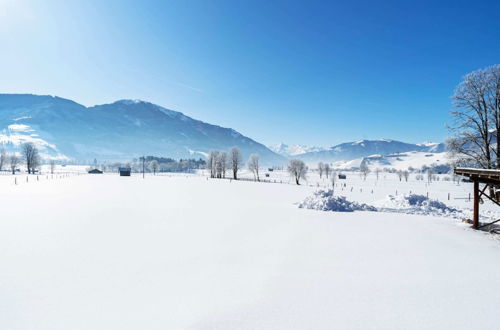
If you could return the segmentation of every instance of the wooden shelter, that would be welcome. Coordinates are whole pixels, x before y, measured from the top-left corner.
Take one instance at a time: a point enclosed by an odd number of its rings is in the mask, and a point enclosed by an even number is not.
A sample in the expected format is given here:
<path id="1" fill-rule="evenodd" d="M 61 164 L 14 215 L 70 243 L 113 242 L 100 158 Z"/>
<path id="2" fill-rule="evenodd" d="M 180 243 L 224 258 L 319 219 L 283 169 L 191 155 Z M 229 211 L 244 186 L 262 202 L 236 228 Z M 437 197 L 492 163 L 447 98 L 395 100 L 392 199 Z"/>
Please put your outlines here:
<path id="1" fill-rule="evenodd" d="M 457 168 L 455 168 L 453 173 L 469 178 L 473 183 L 473 228 L 477 229 L 488 226 L 500 221 L 500 219 L 490 223 L 480 225 L 479 220 L 479 207 L 482 196 L 490 200 L 496 205 L 500 206 L 498 193 L 500 193 L 500 170 L 492 169 Z M 487 193 L 492 190 L 495 194 L 494 198 Z M 479 184 L 484 184 L 484 186 L 481 190 Z M 485 191 L 488 189 L 488 192 Z"/>
<path id="2" fill-rule="evenodd" d="M 131 174 L 131 168 L 129 167 L 121 167 L 120 166 L 119 171 L 120 176 L 130 176 Z"/>

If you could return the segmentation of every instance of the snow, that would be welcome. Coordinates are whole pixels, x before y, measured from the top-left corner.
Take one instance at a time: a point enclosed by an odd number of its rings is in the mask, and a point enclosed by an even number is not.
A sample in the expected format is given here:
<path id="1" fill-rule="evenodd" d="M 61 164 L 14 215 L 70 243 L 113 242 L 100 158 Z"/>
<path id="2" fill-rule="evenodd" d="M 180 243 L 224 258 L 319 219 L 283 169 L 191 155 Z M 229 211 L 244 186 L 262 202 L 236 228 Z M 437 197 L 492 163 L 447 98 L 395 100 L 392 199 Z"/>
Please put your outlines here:
<path id="1" fill-rule="evenodd" d="M 26 132 L 30 132 L 34 131 L 30 126 L 23 124 L 10 124 L 12 125 L 8 125 L 8 129 L 12 131 Z"/>
<path id="2" fill-rule="evenodd" d="M 0 322 L 2 329 L 72 330 L 89 329 L 481 329 L 498 329 L 499 291 L 500 241 L 489 234 L 472 230 L 449 218 L 381 212 L 322 212 L 299 208 L 293 203 L 303 200 L 317 190 L 317 186 L 208 179 L 200 175 L 169 175 L 120 177 L 114 174 L 73 176 L 59 179 L 46 179 L 13 185 L 9 175 L 0 175 L 2 210 L 0 225 Z M 348 200 L 375 200 L 399 184 L 388 178 L 380 182 L 374 195 L 343 189 Z M 348 172 L 348 186 L 374 185 L 371 176 L 366 183 Z M 420 183 L 411 181 L 411 189 L 418 190 Z M 310 182 L 323 182 L 310 174 Z M 441 181 L 436 187 L 448 187 Z"/>
<path id="3" fill-rule="evenodd" d="M 437 174 L 438 181 L 427 182 L 426 174 L 419 174 L 424 176 L 424 180 L 416 180 L 417 173 L 411 173 L 407 183 L 403 178 L 400 182 L 397 173 L 380 172 L 378 180 L 374 172 L 370 173 L 365 181 L 361 176 L 359 172 L 346 170 L 336 170 L 337 174 L 342 173 L 347 176 L 347 180 L 339 180 L 335 175 L 335 196 L 344 196 L 350 201 L 372 205 L 378 207 L 392 195 L 397 196 L 417 194 L 444 203 L 449 207 L 459 211 L 448 216 L 460 219 L 472 217 L 472 183 L 451 181 L 452 176 L 448 174 Z M 320 179 L 318 172 L 310 169 L 306 180 L 301 183 L 312 189 L 328 189 L 332 187 L 331 177 L 327 178 L 323 175 Z M 500 208 L 486 199 L 480 208 L 481 221 L 494 220 L 500 218 Z M 262 180 L 267 180 L 271 182 L 279 182 L 290 184 L 295 184 L 286 171 L 275 170 L 271 172 L 262 171 Z M 239 175 L 243 178 L 249 179 L 254 176 L 246 170 Z M 263 177 L 266 172 L 270 177 Z"/>
<path id="4" fill-rule="evenodd" d="M 425 166 L 430 167 L 436 165 L 446 165 L 450 163 L 447 152 L 438 153 L 422 152 L 412 151 L 414 152 L 407 152 L 395 154 L 381 155 L 377 154 L 366 157 L 362 157 L 347 161 L 334 162 L 333 166 L 338 169 L 354 169 L 359 168 L 363 160 L 372 171 L 377 168 L 381 169 L 387 169 L 406 170 L 411 167 L 415 169 L 420 169 Z"/>
<path id="5" fill-rule="evenodd" d="M 406 195 L 398 195 L 400 196 L 389 195 L 383 200 L 373 203 L 382 211 L 388 211 L 415 214 L 419 214 L 439 216 L 448 216 L 460 219 L 464 217 L 463 212 L 457 209 L 448 206 L 444 203 L 436 200 L 431 199 L 423 195 L 413 194 Z"/>
<path id="6" fill-rule="evenodd" d="M 317 152 L 326 150 L 326 149 L 322 147 L 310 146 L 294 144 L 290 145 L 284 143 L 280 143 L 276 145 L 269 146 L 269 150 L 270 149 L 275 152 L 284 156 L 288 157 L 300 155 L 311 152 Z"/>
<path id="7" fill-rule="evenodd" d="M 354 202 L 348 201 L 345 197 L 341 196 L 334 196 L 334 192 L 332 188 L 328 190 L 319 190 L 313 193 L 313 195 L 308 197 L 302 202 L 299 205 L 300 208 L 305 208 L 326 211 L 348 212 L 359 211 L 376 211 L 375 207 L 365 204 L 361 204 Z"/>
<path id="8" fill-rule="evenodd" d="M 33 143 L 38 147 L 42 149 L 51 148 L 49 149 L 57 150 L 57 147 L 38 137 L 30 135 L 22 134 L 0 134 L 0 144 L 12 144 L 18 146 L 24 143 L 28 143 L 29 142 Z"/>
<path id="9" fill-rule="evenodd" d="M 299 203 L 299 208 L 305 208 L 326 211 L 346 212 L 359 211 L 377 211 L 427 215 L 451 217 L 461 219 L 465 217 L 463 211 L 447 206 L 445 203 L 430 199 L 425 196 L 416 194 L 402 195 L 396 196 L 392 195 L 388 195 L 385 199 L 375 202 L 370 205 L 347 200 L 345 196 L 335 196 L 333 188 L 326 190 L 317 190 L 312 195 L 305 198 L 303 202 Z"/>
<path id="10" fill-rule="evenodd" d="M 139 99 L 123 99 L 115 102 L 116 103 L 120 103 L 122 104 L 129 105 L 142 103 L 145 102 Z"/>

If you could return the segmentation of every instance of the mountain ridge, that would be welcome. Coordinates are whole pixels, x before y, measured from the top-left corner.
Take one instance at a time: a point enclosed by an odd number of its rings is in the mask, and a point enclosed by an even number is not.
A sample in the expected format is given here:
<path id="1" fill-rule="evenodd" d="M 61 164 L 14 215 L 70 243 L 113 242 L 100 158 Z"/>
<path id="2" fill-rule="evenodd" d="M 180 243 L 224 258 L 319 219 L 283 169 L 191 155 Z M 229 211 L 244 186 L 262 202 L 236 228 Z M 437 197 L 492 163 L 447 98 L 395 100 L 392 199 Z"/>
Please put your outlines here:
<path id="1" fill-rule="evenodd" d="M 362 140 L 347 142 L 333 146 L 325 150 L 305 153 L 297 155 L 296 157 L 310 163 L 322 161 L 331 163 L 338 161 L 348 161 L 364 157 L 375 155 L 385 155 L 409 152 L 420 152 L 439 153 L 447 151 L 444 143 L 434 143 L 432 142 L 413 144 L 390 139 L 367 140 Z"/>
<path id="2" fill-rule="evenodd" d="M 48 156 L 88 161 L 95 158 L 112 161 L 124 161 L 143 155 L 162 155 L 174 158 L 189 158 L 202 156 L 212 149 L 226 150 L 234 146 L 240 147 L 245 158 L 252 153 L 259 153 L 263 164 L 282 164 L 286 159 L 270 150 L 262 144 L 242 134 L 231 128 L 227 128 L 197 120 L 177 111 L 171 110 L 146 101 L 123 99 L 111 103 L 87 107 L 71 100 L 52 95 L 18 94 L 0 94 L 0 143 L 12 149 L 24 142 L 35 142 Z"/>

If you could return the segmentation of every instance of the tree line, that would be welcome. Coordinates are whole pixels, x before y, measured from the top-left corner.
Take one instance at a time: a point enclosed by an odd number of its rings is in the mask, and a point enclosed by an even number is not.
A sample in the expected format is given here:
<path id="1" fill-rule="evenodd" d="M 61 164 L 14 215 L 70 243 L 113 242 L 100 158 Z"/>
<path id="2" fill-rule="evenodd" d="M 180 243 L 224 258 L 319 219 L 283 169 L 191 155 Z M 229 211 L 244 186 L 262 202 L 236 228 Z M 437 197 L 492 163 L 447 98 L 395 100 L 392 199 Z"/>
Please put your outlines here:
<path id="1" fill-rule="evenodd" d="M 243 158 L 240 149 L 237 147 L 232 147 L 228 152 L 224 151 L 216 150 L 210 150 L 207 156 L 206 168 L 209 172 L 211 178 L 226 178 L 226 174 L 227 170 L 231 170 L 233 179 L 238 180 L 238 172 L 241 168 Z M 257 179 L 258 177 L 258 155 L 254 154 L 250 156 L 255 158 L 257 163 Z"/>
<path id="2" fill-rule="evenodd" d="M 129 162 L 124 163 L 118 162 L 114 163 L 97 165 L 97 161 L 94 161 L 94 168 L 100 168 L 103 172 L 112 171 L 116 171 L 121 167 L 128 167 L 134 172 L 146 172 L 155 174 L 161 172 L 188 172 L 199 169 L 204 169 L 206 165 L 206 161 L 200 158 L 198 159 L 182 159 L 176 160 L 172 158 L 151 156 L 144 156 L 142 157 L 136 158 Z"/>
<path id="3" fill-rule="evenodd" d="M 38 149 L 34 143 L 30 142 L 25 143 L 21 144 L 19 153 L 15 151 L 9 154 L 8 154 L 3 146 L 0 150 L 0 172 L 7 168 L 14 174 L 19 170 L 18 167 L 24 162 L 28 174 L 34 174 L 40 169 L 41 163 L 41 158 Z M 51 169 L 52 173 L 55 166 L 54 161 L 50 161 Z"/>
<path id="4" fill-rule="evenodd" d="M 238 173 L 241 169 L 243 165 L 243 157 L 239 147 L 232 147 L 228 152 L 219 150 L 212 150 L 208 152 L 207 159 L 206 168 L 209 173 L 211 178 L 226 178 L 226 172 L 229 171 L 232 173 L 232 179 L 237 180 L 238 178 Z M 292 159 L 289 163 L 287 169 L 289 173 L 295 180 L 296 184 L 300 184 L 300 179 L 306 179 L 307 167 L 303 161 L 296 159 Z M 251 154 L 248 159 L 246 164 L 248 169 L 253 175 L 255 181 L 260 181 L 260 156 L 257 154 Z"/>

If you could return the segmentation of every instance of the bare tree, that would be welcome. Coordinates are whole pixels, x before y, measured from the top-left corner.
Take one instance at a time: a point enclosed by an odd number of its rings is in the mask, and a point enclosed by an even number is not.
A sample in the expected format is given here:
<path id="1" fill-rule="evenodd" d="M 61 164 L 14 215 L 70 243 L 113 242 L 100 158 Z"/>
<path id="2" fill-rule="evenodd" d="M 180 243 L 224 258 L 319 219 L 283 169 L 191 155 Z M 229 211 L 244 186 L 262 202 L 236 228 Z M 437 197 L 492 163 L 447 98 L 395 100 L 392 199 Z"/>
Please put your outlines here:
<path id="1" fill-rule="evenodd" d="M 430 167 L 427 171 L 427 179 L 428 183 L 431 183 L 434 176 L 433 174 L 434 174 L 432 169 Z"/>
<path id="2" fill-rule="evenodd" d="M 496 166 L 497 169 L 500 169 L 500 143 L 498 135 L 498 132 L 500 132 L 500 65 L 495 65 L 485 69 L 487 74 L 487 104 L 489 108 L 489 112 L 494 126 L 495 132 L 496 143 L 495 144 Z"/>
<path id="3" fill-rule="evenodd" d="M 456 109 L 450 112 L 454 120 L 453 126 L 449 129 L 455 134 L 452 138 L 448 139 L 447 143 L 451 156 L 463 163 L 467 163 L 477 165 L 483 168 L 492 168 L 499 149 L 495 139 L 495 131 L 497 124 L 500 129 L 500 111 L 498 107 L 498 95 L 494 95 L 499 92 L 494 90 L 500 86 L 500 82 L 494 80 L 500 78 L 497 74 L 500 70 L 497 65 L 496 67 L 478 70 L 466 75 L 456 89 L 453 97 L 454 105 Z M 500 166 L 498 159 L 495 166 Z"/>
<path id="4" fill-rule="evenodd" d="M 215 177 L 218 178 L 222 178 L 223 174 L 224 166 L 222 159 L 223 159 L 222 153 L 219 151 L 218 151 L 214 160 L 214 167 Z"/>
<path id="5" fill-rule="evenodd" d="M 368 166 L 364 160 L 363 160 L 360 165 L 360 170 L 364 180 L 366 180 L 367 177 L 370 172 L 370 170 Z"/>
<path id="6" fill-rule="evenodd" d="M 54 174 L 55 168 L 56 167 L 55 162 L 52 158 L 49 163 L 50 165 L 50 170 L 51 174 Z"/>
<path id="7" fill-rule="evenodd" d="M 237 147 L 232 147 L 229 153 L 229 165 L 233 173 L 233 179 L 237 180 L 237 174 L 242 162 L 242 155 L 239 148 Z"/>
<path id="8" fill-rule="evenodd" d="M 23 159 L 25 160 L 28 173 L 28 174 L 35 173 L 35 169 L 40 165 L 40 161 L 38 151 L 34 143 L 30 142 L 29 142 L 22 144 L 22 151 Z"/>
<path id="9" fill-rule="evenodd" d="M 290 160 L 290 161 L 287 169 L 290 174 L 295 180 L 296 184 L 299 185 L 300 183 L 300 179 L 302 179 L 306 177 L 307 172 L 307 168 L 305 164 L 302 160 L 294 159 Z"/>
<path id="10" fill-rule="evenodd" d="M 3 168 L 5 164 L 6 166 L 7 160 L 7 155 L 4 147 L 3 146 L 0 150 L 0 172 Z"/>
<path id="11" fill-rule="evenodd" d="M 227 153 L 223 151 L 220 151 L 218 155 L 217 160 L 218 166 L 217 164 L 219 174 L 219 178 L 225 178 L 226 174 L 227 164 Z"/>
<path id="12" fill-rule="evenodd" d="M 409 176 L 409 172 L 410 171 L 407 170 L 403 171 L 403 175 L 406 182 L 408 182 Z"/>
<path id="13" fill-rule="evenodd" d="M 259 155 L 257 154 L 251 154 L 249 158 L 247 166 L 248 166 L 248 169 L 253 173 L 255 181 L 260 181 L 259 174 Z"/>
<path id="14" fill-rule="evenodd" d="M 399 170 L 396 172 L 400 182 L 401 180 L 402 182 L 403 175 L 403 171 L 401 170 Z"/>
<path id="15" fill-rule="evenodd" d="M 143 156 L 139 158 L 139 160 L 141 164 L 142 176 L 144 180 L 145 177 L 146 161 L 146 157 L 144 156 Z M 126 165 L 125 167 L 130 167 L 130 165 Z"/>
<path id="16" fill-rule="evenodd" d="M 157 172 L 159 168 L 159 164 L 157 160 L 153 160 L 149 163 L 149 167 L 152 172 L 153 170 L 153 174 L 156 175 L 156 171 Z"/>
<path id="17" fill-rule="evenodd" d="M 376 168 L 375 170 L 376 180 L 378 181 L 380 173 L 380 168 Z"/>
<path id="18" fill-rule="evenodd" d="M 18 156 L 15 154 L 13 154 L 8 157 L 9 161 L 9 163 L 13 176 L 15 173 L 17 165 L 18 167 L 19 161 L 20 161 Z"/>
<path id="19" fill-rule="evenodd" d="M 324 170 L 326 178 L 328 179 L 331 171 L 330 165 L 327 163 L 325 164 L 324 165 Z"/>
<path id="20" fill-rule="evenodd" d="M 324 163 L 320 162 L 318 164 L 318 170 L 320 178 L 322 178 L 323 173 L 324 169 Z"/>
<path id="21" fill-rule="evenodd" d="M 210 176 L 211 178 L 215 178 L 216 176 L 216 168 L 218 155 L 219 151 L 214 150 L 210 150 L 207 156 L 207 160 L 206 169 L 210 172 Z"/>

